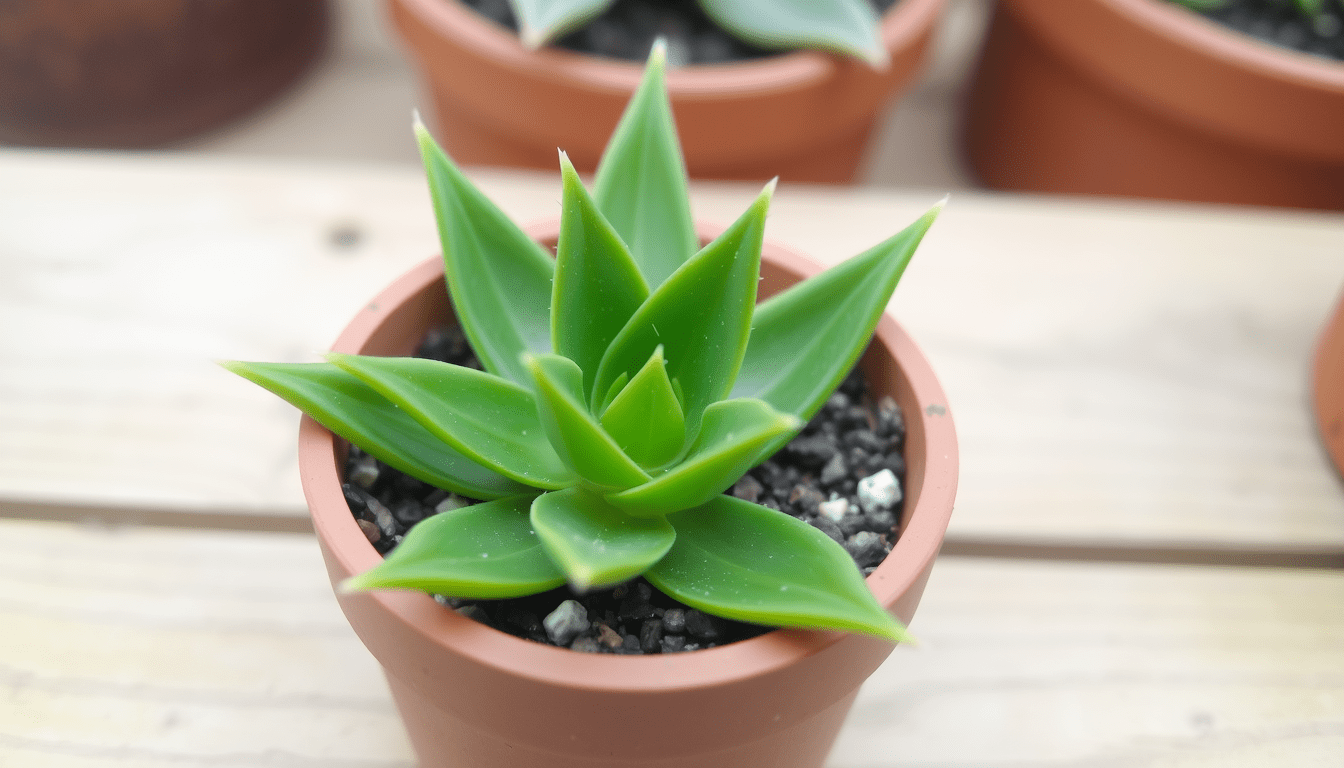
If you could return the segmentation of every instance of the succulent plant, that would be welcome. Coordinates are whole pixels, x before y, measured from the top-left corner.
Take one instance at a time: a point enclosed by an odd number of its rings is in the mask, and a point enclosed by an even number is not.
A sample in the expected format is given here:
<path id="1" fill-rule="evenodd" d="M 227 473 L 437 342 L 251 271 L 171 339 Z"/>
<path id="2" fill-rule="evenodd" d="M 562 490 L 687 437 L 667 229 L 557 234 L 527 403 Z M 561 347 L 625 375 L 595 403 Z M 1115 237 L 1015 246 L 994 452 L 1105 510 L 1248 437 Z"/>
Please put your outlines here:
<path id="1" fill-rule="evenodd" d="M 458 318 L 485 372 L 431 360 L 330 354 L 325 364 L 224 363 L 225 367 L 280 395 L 344 438 L 393 467 L 444 489 L 485 502 L 433 515 L 416 526 L 379 566 L 346 581 L 347 589 L 406 588 L 471 599 L 515 598 L 569 584 L 576 592 L 615 585 L 642 574 L 664 593 L 711 614 L 768 625 L 842 629 L 902 641 L 906 632 L 876 601 L 851 557 L 832 539 L 793 516 L 722 493 L 794 436 L 819 409 L 862 353 L 905 266 L 943 204 L 873 248 L 756 306 L 764 221 L 775 183 L 771 182 L 733 225 L 702 248 L 691 221 L 685 171 L 665 89 L 662 46 L 656 44 L 642 81 L 605 151 L 591 195 L 562 152 L 562 220 L 554 260 L 475 188 L 416 121 L 441 237 L 447 284 Z"/>
<path id="2" fill-rule="evenodd" d="M 732 35 L 748 43 L 767 49 L 813 48 L 832 51 L 864 60 L 879 68 L 887 66 L 889 55 L 880 37 L 878 14 L 868 0 L 696 0 L 714 23 Z M 518 22 L 520 38 L 527 47 L 536 48 L 585 24 L 609 8 L 616 0 L 508 0 Z"/>

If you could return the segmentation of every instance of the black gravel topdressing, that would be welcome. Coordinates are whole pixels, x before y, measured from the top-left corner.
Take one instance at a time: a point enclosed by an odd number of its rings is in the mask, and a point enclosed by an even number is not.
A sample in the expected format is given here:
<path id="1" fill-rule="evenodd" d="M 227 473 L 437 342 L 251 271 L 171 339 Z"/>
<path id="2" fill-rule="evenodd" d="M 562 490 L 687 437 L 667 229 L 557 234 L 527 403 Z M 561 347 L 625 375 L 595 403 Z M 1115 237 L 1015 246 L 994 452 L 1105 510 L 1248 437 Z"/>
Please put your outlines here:
<path id="1" fill-rule="evenodd" d="M 730 491 L 733 495 L 782 511 L 806 521 L 843 545 L 866 576 L 891 552 L 901 514 L 900 492 L 905 476 L 903 449 L 905 426 L 900 411 L 889 397 L 872 403 L 861 373 L 855 368 L 801 434 L 763 464 L 750 471 Z M 755 637 L 774 628 L 705 615 L 661 593 L 641 577 L 613 588 L 576 595 L 566 586 L 533 596 L 504 600 L 463 600 L 436 596 L 440 602 L 477 621 L 522 638 L 581 651 L 630 654 L 690 651 Z M 383 555 L 392 550 L 415 523 L 441 510 L 476 502 L 434 487 L 391 468 L 351 446 L 343 488 L 350 509 L 375 548 Z M 416 356 L 482 369 L 459 328 L 455 326 L 431 331 Z M 874 503 L 871 492 L 861 498 L 860 480 L 889 471 L 898 482 L 892 505 Z M 564 610 L 544 627 L 543 620 L 563 606 Z"/>
<path id="2" fill-rule="evenodd" d="M 714 24 L 694 0 L 617 0 L 608 10 L 581 28 L 558 39 L 554 44 L 560 47 L 597 56 L 642 62 L 646 59 L 655 38 L 661 35 L 668 40 L 668 62 L 675 66 L 690 64 L 716 64 L 775 55 L 780 51 L 764 49 L 738 40 Z M 516 32 L 517 22 L 507 0 L 461 0 L 464 4 L 486 17 Z M 881 15 L 899 0 L 868 0 Z"/>
<path id="3" fill-rule="evenodd" d="M 1313 19 L 1306 17 L 1298 11 L 1295 0 L 1228 0 L 1220 7 L 1195 11 L 1235 30 L 1272 44 L 1327 58 L 1344 60 L 1344 4 L 1336 0 L 1325 0 L 1322 12 Z"/>

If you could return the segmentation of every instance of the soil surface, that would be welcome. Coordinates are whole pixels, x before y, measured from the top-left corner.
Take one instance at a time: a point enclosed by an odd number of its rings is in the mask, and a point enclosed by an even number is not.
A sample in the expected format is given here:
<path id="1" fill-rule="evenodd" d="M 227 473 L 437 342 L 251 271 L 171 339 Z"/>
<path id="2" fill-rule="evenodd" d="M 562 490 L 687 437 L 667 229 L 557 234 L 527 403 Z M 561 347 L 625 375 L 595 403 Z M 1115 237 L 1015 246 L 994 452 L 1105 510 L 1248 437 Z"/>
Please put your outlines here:
<path id="1" fill-rule="evenodd" d="M 1227 0 L 1217 7 L 1195 11 L 1235 30 L 1272 44 L 1331 59 L 1344 60 L 1344 3 L 1339 0 L 1324 0 L 1321 12 L 1313 18 L 1299 11 L 1296 0 Z"/>
<path id="2" fill-rule="evenodd" d="M 660 35 L 668 39 L 668 62 L 674 66 L 693 64 L 718 64 L 776 55 L 781 51 L 761 48 L 739 40 L 715 25 L 694 0 L 617 0 L 608 10 L 583 27 L 560 38 L 553 44 L 566 49 L 603 57 L 643 62 L 647 57 L 653 42 Z M 507 0 L 461 0 L 464 4 L 486 17 L 516 32 L 517 22 Z M 881 15 L 899 0 L 868 0 Z"/>
<path id="3" fill-rule="evenodd" d="M 900 489 L 904 487 L 904 421 L 895 403 L 887 396 L 874 403 L 858 369 L 849 375 L 803 432 L 775 455 L 743 477 L 728 493 L 782 511 L 813 525 L 845 547 L 866 576 L 892 549 L 901 515 Z M 518 637 L 580 651 L 631 654 L 691 651 L 757 636 L 774 628 L 722 619 L 699 612 L 659 592 L 641 577 L 613 588 L 575 595 L 567 586 L 524 598 L 504 600 L 463 600 L 435 597 L 464 615 Z M 411 478 L 351 446 L 343 487 L 351 511 L 375 548 L 383 555 L 392 550 L 414 524 L 444 509 L 475 502 Z M 416 355 L 481 369 L 461 330 L 454 326 L 431 331 Z M 874 503 L 871 495 L 860 495 L 860 480 L 895 476 L 894 504 Z M 555 619 L 543 627 L 543 621 L 569 600 L 578 604 L 565 607 L 573 614 L 569 629 L 556 629 Z"/>

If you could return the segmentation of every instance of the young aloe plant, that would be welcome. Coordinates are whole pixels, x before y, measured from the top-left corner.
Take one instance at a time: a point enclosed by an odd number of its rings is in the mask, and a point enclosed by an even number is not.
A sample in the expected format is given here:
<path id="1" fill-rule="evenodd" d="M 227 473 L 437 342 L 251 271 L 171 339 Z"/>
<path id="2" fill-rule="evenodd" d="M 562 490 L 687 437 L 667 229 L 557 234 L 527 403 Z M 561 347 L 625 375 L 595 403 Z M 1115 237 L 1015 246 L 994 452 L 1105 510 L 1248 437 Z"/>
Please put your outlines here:
<path id="1" fill-rule="evenodd" d="M 456 313 L 486 372 L 424 359 L 329 355 L 326 364 L 224 363 L 227 368 L 277 393 L 338 434 L 398 470 L 483 503 L 438 514 L 416 525 L 382 564 L 345 582 L 348 589 L 407 588 L 471 599 L 520 597 L 568 584 L 578 591 L 614 585 L 642 574 L 661 591 L 691 606 L 723 617 L 769 625 L 842 629 L 902 641 L 906 632 L 875 600 L 850 556 L 828 536 L 787 514 L 722 493 L 796 434 L 829 396 L 861 354 L 911 254 L 941 208 L 941 203 L 897 236 L 756 306 L 763 229 L 774 181 L 720 237 L 701 249 L 689 213 L 686 175 L 664 85 L 663 47 L 655 45 L 644 78 L 604 153 L 591 196 L 562 152 L 562 218 L 555 260 L 478 191 L 417 123 L 416 128 L 442 239 L 446 278 Z"/>
<path id="2" fill-rule="evenodd" d="M 864 60 L 879 68 L 887 66 L 889 55 L 880 37 L 880 20 L 869 0 L 698 0 L 700 6 L 715 24 L 742 40 L 766 49 L 813 48 L 832 51 Z M 582 26 L 609 8 L 616 0 L 508 0 L 519 25 L 521 41 L 530 48 L 537 48 L 567 32 Z"/>

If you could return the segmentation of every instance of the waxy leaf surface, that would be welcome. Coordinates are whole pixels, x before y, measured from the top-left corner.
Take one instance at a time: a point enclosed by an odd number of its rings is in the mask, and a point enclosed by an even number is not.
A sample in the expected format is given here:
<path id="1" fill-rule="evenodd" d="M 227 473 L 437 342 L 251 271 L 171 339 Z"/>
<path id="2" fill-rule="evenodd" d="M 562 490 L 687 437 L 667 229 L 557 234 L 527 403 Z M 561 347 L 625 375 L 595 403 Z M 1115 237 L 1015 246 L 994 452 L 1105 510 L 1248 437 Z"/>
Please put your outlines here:
<path id="1" fill-rule="evenodd" d="M 869 0 L 700 0 L 700 4 L 715 23 L 744 40 L 769 49 L 796 48 L 819 48 L 857 57 L 868 61 L 876 67 L 885 67 L 890 59 L 879 35 L 879 19 Z"/>
<path id="2" fill-rule="evenodd" d="M 917 245 L 941 209 L 941 203 L 906 229 L 871 249 L 762 302 L 755 310 L 751 338 L 731 396 L 761 398 L 778 410 L 810 420 L 861 355 Z"/>
<path id="3" fill-rule="evenodd" d="M 673 460 L 685 444 L 685 421 L 680 406 L 667 375 L 660 345 L 648 362 L 611 402 L 601 417 L 601 424 L 626 454 L 643 467 L 652 469 Z"/>
<path id="4" fill-rule="evenodd" d="M 519 35 L 524 45 L 530 48 L 536 48 L 595 17 L 612 4 L 613 0 L 509 0 L 519 27 Z"/>
<path id="5" fill-rule="evenodd" d="M 499 599 L 524 596 L 555 588 L 565 582 L 564 575 L 547 556 L 532 526 L 529 515 L 533 496 L 516 496 L 443 512 L 426 519 L 412 528 L 401 543 L 379 565 L 342 583 L 342 590 L 357 591 L 384 588 L 414 589 L 447 596 L 477 599 Z"/>
<path id="6" fill-rule="evenodd" d="M 876 635 L 898 643 L 910 640 L 904 628 L 877 602 L 854 563 L 841 546 L 810 525 L 787 514 L 728 496 L 719 496 L 704 505 L 668 516 L 668 520 L 676 530 L 676 540 L 667 554 L 644 574 L 661 591 L 691 606 L 722 617 L 768 625 L 839 629 Z"/>
<path id="7" fill-rule="evenodd" d="M 220 364 L 227 369 L 275 393 L 310 416 L 331 431 L 392 467 L 437 487 L 477 499 L 489 499 L 534 492 L 531 488 L 481 466 L 443 442 L 363 381 L 332 364 L 249 363 L 231 361 Z"/>
<path id="8" fill-rule="evenodd" d="M 575 591 L 584 592 L 591 588 L 617 584 L 639 575 L 664 555 L 673 544 L 675 532 L 664 518 L 644 519 L 634 518 L 607 504 L 599 495 L 579 487 L 538 496 L 531 506 L 531 522 L 547 553 L 566 575 Z"/>
<path id="9" fill-rule="evenodd" d="M 436 144 L 422 124 L 415 128 L 427 173 L 443 251 L 447 281 L 456 314 L 481 363 L 488 371 L 525 386 L 531 383 L 519 360 L 523 352 L 543 353 L 551 351 L 550 320 L 553 262 L 542 247 L 529 237 L 473 185 Z"/>
<path id="10" fill-rule="evenodd" d="M 605 489 L 626 488 L 646 482 L 650 478 L 636 463 L 627 456 L 588 411 L 582 396 L 582 373 L 572 360 L 558 355 L 528 356 L 526 364 L 534 381 L 539 414 L 553 448 L 565 463 L 590 484 Z"/>
<path id="11" fill-rule="evenodd" d="M 623 390 L 630 378 L 626 372 L 622 372 L 612 384 L 607 394 L 598 408 L 594 409 L 593 413 L 600 416 Z"/>
<path id="12" fill-rule="evenodd" d="M 480 464 L 534 488 L 553 489 L 571 486 L 578 478 L 552 449 L 540 420 L 532 391 L 491 374 L 434 360 L 346 355 L 331 353 L 328 360 L 366 382 L 444 442 Z"/>
<path id="13" fill-rule="evenodd" d="M 690 210 L 686 169 L 678 140 L 665 85 L 665 46 L 660 41 L 651 51 L 641 84 L 634 94 L 604 151 L 596 172 L 594 197 L 598 206 L 630 249 L 650 288 L 656 288 L 699 248 Z"/>
<path id="14" fill-rule="evenodd" d="M 804 426 L 803 421 L 791 415 L 779 413 L 762 401 L 753 399 L 720 401 L 706 409 L 700 433 L 687 456 L 672 468 L 645 484 L 606 497 L 611 504 L 635 516 L 663 515 L 702 504 L 727 489 L 757 462 L 764 446 L 781 440 L 785 441 Z"/>
<path id="15" fill-rule="evenodd" d="M 681 383 L 688 440 L 696 434 L 705 407 L 725 398 L 738 372 L 750 332 L 758 279 L 764 223 L 774 185 L 772 181 L 758 198 L 731 227 L 684 264 L 652 293 L 614 340 L 599 366 L 595 387 L 604 392 L 622 371 L 634 376 L 660 344 L 665 348 L 667 374 Z"/>
<path id="16" fill-rule="evenodd" d="M 585 402 L 591 401 L 593 380 L 602 356 L 610 343 L 648 295 L 648 289 L 625 244 L 594 205 L 567 156 L 561 153 L 563 184 L 562 215 L 553 286 L 551 330 L 554 351 L 573 360 L 584 373 Z"/>

